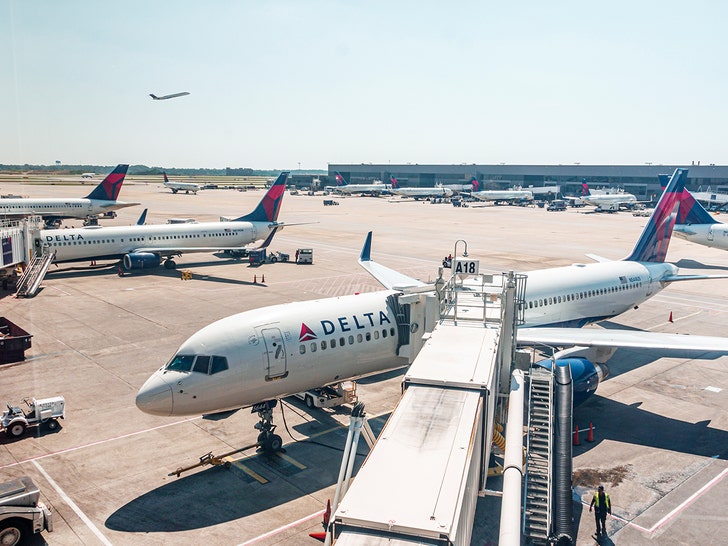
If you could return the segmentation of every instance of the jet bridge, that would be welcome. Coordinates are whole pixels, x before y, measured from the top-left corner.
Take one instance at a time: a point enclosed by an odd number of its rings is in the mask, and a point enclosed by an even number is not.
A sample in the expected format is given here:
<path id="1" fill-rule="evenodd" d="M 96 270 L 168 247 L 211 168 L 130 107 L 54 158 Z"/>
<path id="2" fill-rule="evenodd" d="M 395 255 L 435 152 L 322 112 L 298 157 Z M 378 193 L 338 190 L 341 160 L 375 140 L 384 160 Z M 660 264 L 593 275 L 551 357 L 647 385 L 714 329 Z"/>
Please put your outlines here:
<path id="1" fill-rule="evenodd" d="M 437 298 L 423 294 L 412 294 L 399 297 L 415 307 L 410 310 L 411 332 L 417 331 L 421 324 L 427 325 L 433 299 L 439 304 L 439 319 L 424 340 L 403 382 L 404 393 L 364 464 L 334 513 L 329 540 L 340 546 L 409 544 L 470 545 L 477 496 L 484 494 L 497 403 L 501 390 L 501 367 L 509 373 L 520 306 L 516 296 L 525 291 L 525 277 L 512 274 L 498 276 L 477 275 L 464 282 L 457 274 L 445 283 L 440 278 L 436 288 Z M 423 337 L 421 332 L 411 340 Z"/>

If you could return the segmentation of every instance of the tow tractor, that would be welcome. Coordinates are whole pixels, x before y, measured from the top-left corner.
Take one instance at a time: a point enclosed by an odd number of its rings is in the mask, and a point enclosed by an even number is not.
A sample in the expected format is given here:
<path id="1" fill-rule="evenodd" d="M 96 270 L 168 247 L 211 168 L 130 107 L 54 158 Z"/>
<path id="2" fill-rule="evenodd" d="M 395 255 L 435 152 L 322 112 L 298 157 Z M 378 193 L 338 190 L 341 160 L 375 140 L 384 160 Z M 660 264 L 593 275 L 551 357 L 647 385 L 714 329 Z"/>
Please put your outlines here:
<path id="1" fill-rule="evenodd" d="M 267 263 L 288 262 L 290 258 L 289 254 L 281 252 L 271 252 L 269 255 L 264 247 L 260 249 L 254 249 L 249 251 L 249 264 L 255 266 Z"/>
<path id="2" fill-rule="evenodd" d="M 297 393 L 294 396 L 304 401 L 307 407 L 311 409 L 316 408 L 330 408 L 345 404 L 354 404 L 358 401 L 358 397 L 356 393 L 356 382 L 352 381 L 345 381 L 334 385 L 310 390 L 305 392 Z"/>
<path id="3" fill-rule="evenodd" d="M 35 426 L 43 424 L 51 431 L 57 430 L 59 427 L 58 419 L 63 419 L 65 416 L 65 400 L 63 396 L 59 396 L 44 399 L 26 398 L 22 401 L 30 408 L 25 413 L 22 408 L 7 403 L 7 410 L 3 412 L 0 422 L 0 428 L 3 428 L 8 436 L 15 438 L 22 436 L 27 428 L 31 426 Z"/>

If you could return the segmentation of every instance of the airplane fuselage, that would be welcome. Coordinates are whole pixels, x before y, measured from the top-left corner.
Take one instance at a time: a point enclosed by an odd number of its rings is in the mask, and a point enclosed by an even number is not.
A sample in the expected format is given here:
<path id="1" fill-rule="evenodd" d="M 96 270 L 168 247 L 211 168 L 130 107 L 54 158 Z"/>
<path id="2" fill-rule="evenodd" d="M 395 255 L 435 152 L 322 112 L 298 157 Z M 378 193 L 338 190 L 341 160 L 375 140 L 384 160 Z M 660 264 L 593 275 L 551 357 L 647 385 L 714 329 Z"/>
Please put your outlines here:
<path id="1" fill-rule="evenodd" d="M 676 225 L 674 229 L 674 234 L 683 239 L 706 246 L 726 250 L 728 250 L 728 224 L 718 223 L 713 224 L 696 224 Z"/>
<path id="2" fill-rule="evenodd" d="M 437 197 L 449 197 L 453 195 L 453 191 L 451 189 L 443 187 L 410 187 L 406 188 L 393 188 L 389 191 L 393 194 L 408 197 L 418 198 Z"/>
<path id="3" fill-rule="evenodd" d="M 350 184 L 342 186 L 338 186 L 334 187 L 334 191 L 344 194 L 365 193 L 365 194 L 378 195 L 391 191 L 391 185 L 382 183 L 373 183 L 371 184 Z"/>
<path id="4" fill-rule="evenodd" d="M 192 192 L 196 194 L 201 188 L 199 184 L 194 183 L 178 182 L 174 182 L 171 181 L 167 182 L 163 182 L 164 186 L 172 190 L 173 193 L 177 193 L 179 191 Z"/>
<path id="5" fill-rule="evenodd" d="M 471 193 L 471 196 L 483 201 L 501 201 L 524 200 L 533 200 L 533 192 L 526 190 L 484 190 L 482 191 L 475 191 Z"/>
<path id="6" fill-rule="evenodd" d="M 127 203 L 119 201 L 82 198 L 61 199 L 45 198 L 7 198 L 0 200 L 0 217 L 25 217 L 35 215 L 46 217 L 67 218 L 77 218 L 81 219 L 135 205 L 138 203 Z"/>

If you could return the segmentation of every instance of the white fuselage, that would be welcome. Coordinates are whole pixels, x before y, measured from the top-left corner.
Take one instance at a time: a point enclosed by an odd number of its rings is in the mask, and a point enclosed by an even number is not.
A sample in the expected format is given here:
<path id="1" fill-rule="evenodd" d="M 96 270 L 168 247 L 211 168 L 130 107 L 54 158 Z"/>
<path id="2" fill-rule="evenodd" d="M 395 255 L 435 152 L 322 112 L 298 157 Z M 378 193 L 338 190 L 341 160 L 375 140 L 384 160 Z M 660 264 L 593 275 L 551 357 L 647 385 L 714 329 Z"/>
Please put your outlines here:
<path id="1" fill-rule="evenodd" d="M 8 198 L 0 200 L 0 217 L 22 217 L 35 215 L 48 217 L 49 216 L 84 219 L 90 216 L 95 216 L 137 204 L 118 201 L 81 198 L 60 199 L 48 198 Z"/>
<path id="2" fill-rule="evenodd" d="M 500 201 L 523 200 L 533 200 L 533 192 L 526 190 L 517 190 L 489 190 L 475 191 L 471 193 L 471 196 L 480 200 L 487 201 Z"/>
<path id="3" fill-rule="evenodd" d="M 449 197 L 453 195 L 453 191 L 449 188 L 443 187 L 409 187 L 405 188 L 393 188 L 389 191 L 396 195 L 407 197 L 419 198 L 436 197 Z"/>
<path id="4" fill-rule="evenodd" d="M 637 202 L 636 197 L 632 194 L 621 192 L 616 193 L 593 194 L 581 196 L 580 199 L 590 205 L 595 205 L 598 209 L 609 210 L 617 210 L 620 206 L 625 205 L 633 204 Z"/>
<path id="5" fill-rule="evenodd" d="M 343 194 L 366 193 L 376 195 L 391 191 L 391 185 L 380 182 L 376 182 L 371 184 L 350 184 L 342 186 L 337 186 L 332 189 L 337 192 Z"/>
<path id="6" fill-rule="evenodd" d="M 48 245 L 50 251 L 56 251 L 54 262 L 74 261 L 90 259 L 118 258 L 135 251 L 148 251 L 163 255 L 171 255 L 188 252 L 209 252 L 219 249 L 239 248 L 258 239 L 266 238 L 270 230 L 271 222 L 233 222 L 224 222 L 120 226 L 112 226 L 106 227 L 92 226 L 81 228 L 57 230 L 41 230 L 40 235 L 41 244 Z"/>
<path id="7" fill-rule="evenodd" d="M 728 224 L 718 223 L 713 224 L 697 224 L 675 225 L 673 233 L 677 236 L 683 239 L 706 246 L 726 250 L 728 250 Z"/>
<path id="8" fill-rule="evenodd" d="M 228 369 L 211 375 L 199 371 L 160 369 L 144 384 L 137 396 L 137 405 L 145 412 L 160 415 L 185 415 L 216 412 L 248 405 L 337 382 L 405 365 L 406 361 L 398 356 L 399 330 L 387 300 L 396 290 L 279 305 L 242 313 L 218 321 L 197 332 L 182 345 L 171 362 L 180 355 L 220 356 L 226 359 Z M 569 325 L 577 326 L 622 313 L 652 296 L 666 285 L 659 280 L 678 271 L 672 264 L 616 261 L 528 272 L 525 295 L 525 326 Z"/>
<path id="9" fill-rule="evenodd" d="M 176 182 L 170 181 L 166 181 L 162 183 L 166 187 L 170 189 L 175 193 L 178 191 L 192 192 L 195 193 L 201 189 L 199 184 L 194 183 Z"/>

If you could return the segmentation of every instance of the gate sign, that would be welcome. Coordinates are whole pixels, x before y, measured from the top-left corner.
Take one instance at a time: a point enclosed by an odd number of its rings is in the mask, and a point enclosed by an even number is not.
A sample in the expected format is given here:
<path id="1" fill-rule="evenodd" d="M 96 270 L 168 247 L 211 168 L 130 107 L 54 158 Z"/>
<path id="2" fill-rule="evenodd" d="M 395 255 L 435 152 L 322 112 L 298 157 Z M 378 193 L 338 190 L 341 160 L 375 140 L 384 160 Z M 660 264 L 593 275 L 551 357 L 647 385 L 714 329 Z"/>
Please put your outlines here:
<path id="1" fill-rule="evenodd" d="M 479 272 L 479 260 L 466 260 L 458 259 L 454 260 L 453 267 L 453 273 L 456 274 L 466 276 L 473 275 L 477 275 Z"/>

